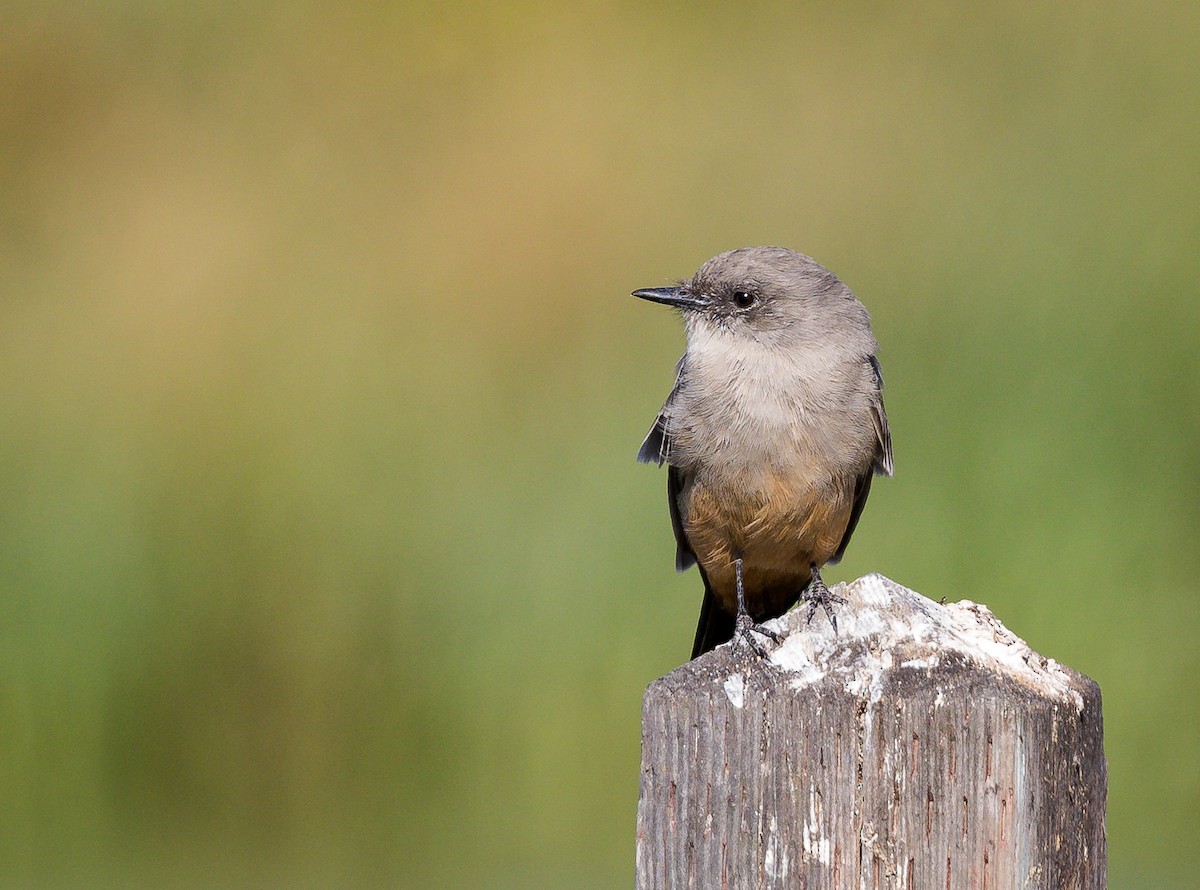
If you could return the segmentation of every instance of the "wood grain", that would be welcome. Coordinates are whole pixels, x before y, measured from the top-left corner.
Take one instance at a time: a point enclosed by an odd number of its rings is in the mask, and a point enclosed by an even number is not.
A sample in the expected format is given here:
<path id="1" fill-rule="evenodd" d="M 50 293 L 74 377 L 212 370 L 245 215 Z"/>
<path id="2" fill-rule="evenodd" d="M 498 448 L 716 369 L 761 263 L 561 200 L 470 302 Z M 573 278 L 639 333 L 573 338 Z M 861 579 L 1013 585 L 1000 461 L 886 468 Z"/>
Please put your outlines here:
<path id="1" fill-rule="evenodd" d="M 1106 887 L 1105 801 L 1107 784 L 1099 687 L 1082 675 L 1035 654 L 981 607 L 968 603 L 942 607 L 877 575 L 835 588 L 851 602 L 838 611 L 842 632 L 837 638 L 825 625 L 801 626 L 800 613 L 791 613 L 778 623 L 788 637 L 769 662 L 735 653 L 725 645 L 649 685 L 643 704 L 643 753 L 637 835 L 637 887 L 642 890 L 673 888 L 1073 888 L 1083 890 Z"/>

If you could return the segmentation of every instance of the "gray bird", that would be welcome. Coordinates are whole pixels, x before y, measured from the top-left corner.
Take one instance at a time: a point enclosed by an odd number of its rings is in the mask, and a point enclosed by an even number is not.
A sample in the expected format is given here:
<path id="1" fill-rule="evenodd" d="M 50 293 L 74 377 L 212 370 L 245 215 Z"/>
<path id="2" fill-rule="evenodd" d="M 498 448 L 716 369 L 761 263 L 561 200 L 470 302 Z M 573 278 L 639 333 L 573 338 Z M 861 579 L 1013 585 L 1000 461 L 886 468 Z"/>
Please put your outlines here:
<path id="1" fill-rule="evenodd" d="M 837 631 L 833 604 L 845 601 L 830 592 L 820 577 L 819 567 L 841 560 L 866 502 L 873 474 L 893 475 L 892 445 L 881 392 L 883 384 L 868 312 L 845 284 L 809 257 L 778 247 L 750 247 L 723 253 L 706 262 L 693 277 L 674 287 L 635 290 L 634 296 L 671 306 L 682 313 L 687 341 L 672 390 L 639 451 L 638 460 L 668 465 L 668 505 L 677 545 L 676 570 L 698 565 L 705 587 L 692 658 L 736 636 L 762 655 L 765 651 L 751 633 L 779 639 L 759 623 L 782 614 L 802 599 L 808 603 L 808 622 L 821 607 Z"/>

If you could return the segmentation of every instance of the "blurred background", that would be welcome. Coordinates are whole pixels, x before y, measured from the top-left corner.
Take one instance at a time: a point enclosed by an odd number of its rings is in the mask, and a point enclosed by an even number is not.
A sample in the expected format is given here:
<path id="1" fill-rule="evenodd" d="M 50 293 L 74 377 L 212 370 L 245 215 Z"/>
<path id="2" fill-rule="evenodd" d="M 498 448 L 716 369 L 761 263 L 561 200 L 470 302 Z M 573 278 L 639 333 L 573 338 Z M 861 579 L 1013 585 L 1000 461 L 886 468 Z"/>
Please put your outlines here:
<path id="1" fill-rule="evenodd" d="M 877 570 L 929 596 L 981 600 L 1036 649 L 1094 677 L 1103 689 L 1111 783 L 1109 825 L 1112 888 L 1193 888 L 1200 831 L 1200 547 L 1200 250 L 1200 9 L 1165 3 L 831 4 L 297 4 L 6 3 L 0 63 L 0 885 L 12 887 L 630 887 L 632 879 L 642 689 L 688 657 L 700 595 L 697 575 L 675 576 L 663 473 L 633 457 L 671 383 L 683 339 L 677 317 L 627 295 L 689 274 L 710 255 L 739 245 L 783 244 L 813 255 L 840 275 L 870 308 L 881 349 L 898 473 L 879 483 L 836 581 Z"/>

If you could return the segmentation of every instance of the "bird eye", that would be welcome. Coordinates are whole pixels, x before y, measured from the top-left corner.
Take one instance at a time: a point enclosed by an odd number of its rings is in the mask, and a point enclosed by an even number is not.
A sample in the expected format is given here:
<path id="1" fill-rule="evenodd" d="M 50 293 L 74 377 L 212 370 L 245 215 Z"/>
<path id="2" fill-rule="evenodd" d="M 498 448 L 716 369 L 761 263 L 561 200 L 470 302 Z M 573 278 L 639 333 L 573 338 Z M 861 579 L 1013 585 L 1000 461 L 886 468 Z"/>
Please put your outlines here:
<path id="1" fill-rule="evenodd" d="M 736 290 L 733 295 L 734 304 L 740 309 L 746 309 L 750 307 L 755 303 L 757 298 L 752 292 L 745 290 Z"/>

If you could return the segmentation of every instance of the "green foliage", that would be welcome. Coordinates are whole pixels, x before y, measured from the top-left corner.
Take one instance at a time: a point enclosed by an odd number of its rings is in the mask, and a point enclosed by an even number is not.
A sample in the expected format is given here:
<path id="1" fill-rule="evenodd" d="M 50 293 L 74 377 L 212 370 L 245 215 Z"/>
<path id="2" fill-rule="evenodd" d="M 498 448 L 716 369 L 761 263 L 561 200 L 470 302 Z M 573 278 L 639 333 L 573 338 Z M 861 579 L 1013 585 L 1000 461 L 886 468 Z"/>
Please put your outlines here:
<path id="1" fill-rule="evenodd" d="M 603 887 L 626 885 L 632 872 L 641 689 L 688 655 L 699 579 L 674 575 L 662 475 L 632 457 L 668 386 L 682 339 L 674 318 L 626 296 L 635 287 L 663 285 L 728 247 L 776 242 L 808 252 L 843 276 L 873 312 L 888 389 L 898 476 L 879 483 L 846 560 L 830 581 L 878 570 L 932 597 L 980 599 L 1037 649 L 1097 678 L 1105 694 L 1113 887 L 1179 887 L 1192 880 L 1200 810 L 1199 702 L 1200 364 L 1200 204 L 1200 13 L 1169 4 L 813 8 L 761 3 L 700 11 L 690 6 L 364 7 L 12 4 L 0 69 L 0 579 L 0 886 Z"/>

